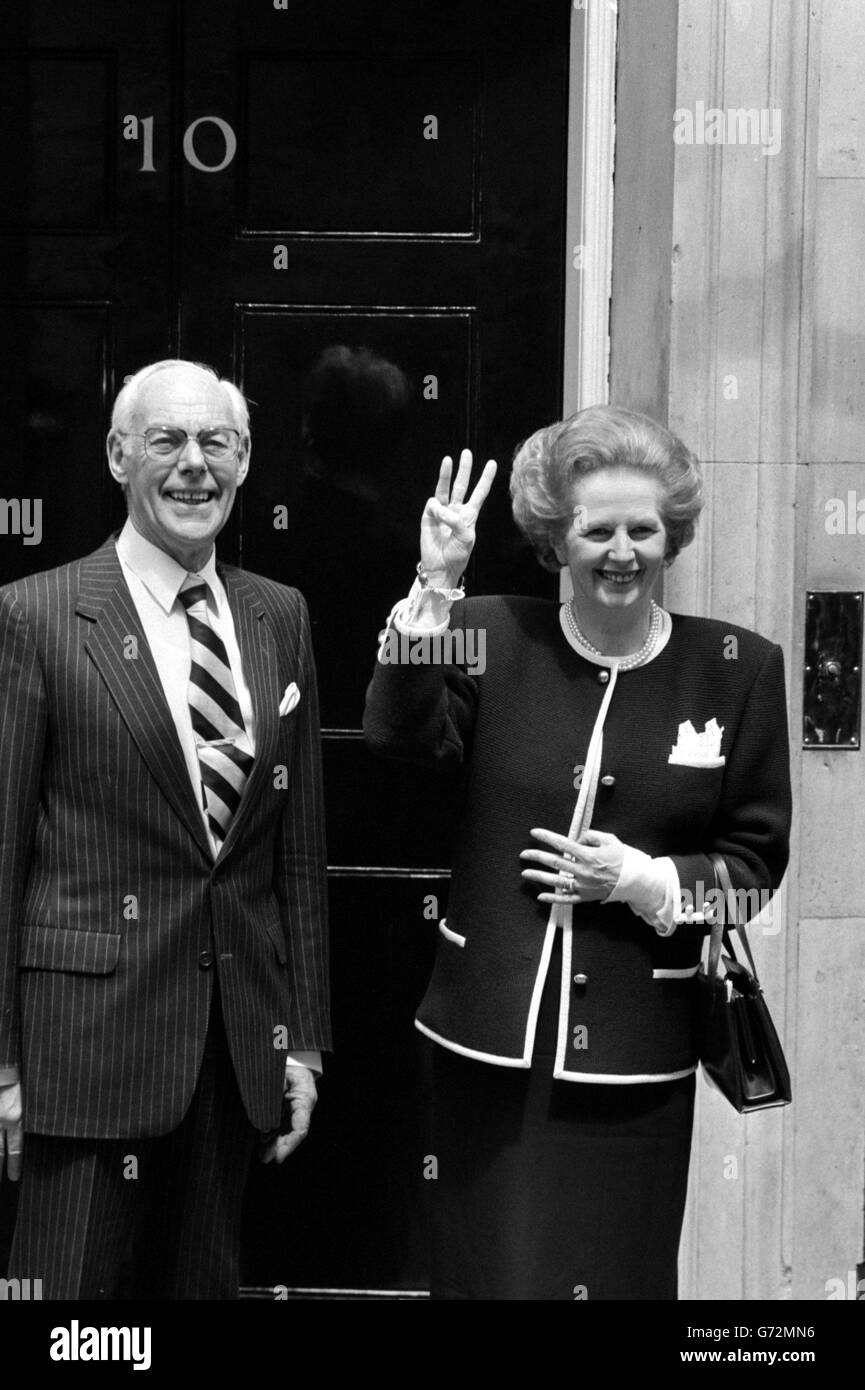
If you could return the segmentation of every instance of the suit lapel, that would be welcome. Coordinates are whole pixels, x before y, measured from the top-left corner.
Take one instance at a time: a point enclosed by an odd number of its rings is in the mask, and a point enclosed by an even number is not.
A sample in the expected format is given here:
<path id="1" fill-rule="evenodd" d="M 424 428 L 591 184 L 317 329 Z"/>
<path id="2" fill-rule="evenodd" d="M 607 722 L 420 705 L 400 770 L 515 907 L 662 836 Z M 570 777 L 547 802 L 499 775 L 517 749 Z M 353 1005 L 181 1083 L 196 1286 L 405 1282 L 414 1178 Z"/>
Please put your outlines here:
<path id="1" fill-rule="evenodd" d="M 185 757 L 151 652 L 121 568 L 113 538 L 83 562 L 76 612 L 94 622 L 84 646 L 108 689 L 153 778 L 208 858 L 213 859 L 197 801 L 188 775 Z"/>
<path id="2" fill-rule="evenodd" d="M 238 809 L 232 821 L 218 857 L 221 861 L 239 838 L 264 786 L 273 775 L 274 759 L 279 731 L 279 702 L 280 698 L 276 644 L 265 618 L 265 609 L 250 579 L 242 570 L 218 565 L 218 573 L 225 587 L 234 622 L 244 675 L 250 691 L 255 719 L 255 760 Z"/>

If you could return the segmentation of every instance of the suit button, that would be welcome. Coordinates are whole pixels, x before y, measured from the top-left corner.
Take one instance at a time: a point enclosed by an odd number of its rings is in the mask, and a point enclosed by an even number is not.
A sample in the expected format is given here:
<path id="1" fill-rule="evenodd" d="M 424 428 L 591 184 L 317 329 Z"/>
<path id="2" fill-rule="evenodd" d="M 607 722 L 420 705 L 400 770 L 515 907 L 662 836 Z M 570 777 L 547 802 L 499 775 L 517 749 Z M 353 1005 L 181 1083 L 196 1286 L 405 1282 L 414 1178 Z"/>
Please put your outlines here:
<path id="1" fill-rule="evenodd" d="M 601 784 L 607 787 L 611 787 L 615 785 L 616 779 L 614 775 L 609 774 L 601 777 Z"/>
<path id="2" fill-rule="evenodd" d="M 213 965 L 214 957 L 212 951 L 208 949 L 204 949 L 199 956 L 199 966 L 203 969 L 208 969 Z"/>
<path id="3" fill-rule="evenodd" d="M 576 973 L 573 978 L 576 985 L 583 986 L 587 985 L 587 975 L 583 973 Z"/>
<path id="4" fill-rule="evenodd" d="M 610 677 L 608 671 L 604 669 L 600 671 L 598 678 L 600 683 L 607 683 Z"/>

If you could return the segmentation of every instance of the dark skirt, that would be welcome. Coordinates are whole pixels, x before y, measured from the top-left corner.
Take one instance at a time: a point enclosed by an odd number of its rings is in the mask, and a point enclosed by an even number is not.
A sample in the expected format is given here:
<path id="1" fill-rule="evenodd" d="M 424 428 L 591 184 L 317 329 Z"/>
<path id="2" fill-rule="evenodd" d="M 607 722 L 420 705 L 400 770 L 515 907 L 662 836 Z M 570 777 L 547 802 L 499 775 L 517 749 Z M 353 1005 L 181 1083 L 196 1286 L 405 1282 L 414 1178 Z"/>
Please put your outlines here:
<path id="1" fill-rule="evenodd" d="M 533 1064 L 529 1071 L 469 1060 L 438 1045 L 433 1048 L 432 1152 L 438 1157 L 437 1179 L 432 1185 L 432 1298 L 441 1299 L 518 1300 L 671 1300 L 677 1298 L 677 1256 L 686 1196 L 695 1086 L 694 1074 L 672 1082 L 615 1085 L 552 1080 L 562 953 L 555 950 L 541 1005 Z"/>

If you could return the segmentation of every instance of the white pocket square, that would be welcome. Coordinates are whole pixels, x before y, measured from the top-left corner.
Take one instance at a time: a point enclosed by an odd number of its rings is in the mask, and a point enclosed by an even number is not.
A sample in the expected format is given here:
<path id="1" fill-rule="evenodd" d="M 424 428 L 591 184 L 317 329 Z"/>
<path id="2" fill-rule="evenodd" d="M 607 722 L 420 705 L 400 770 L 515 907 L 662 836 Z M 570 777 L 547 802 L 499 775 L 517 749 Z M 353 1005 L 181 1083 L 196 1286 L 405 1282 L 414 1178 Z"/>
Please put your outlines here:
<path id="1" fill-rule="evenodd" d="M 286 688 L 279 705 L 279 712 L 280 718 L 291 712 L 296 706 L 300 699 L 300 692 L 296 683 L 292 682 Z"/>
<path id="2" fill-rule="evenodd" d="M 724 728 L 713 718 L 706 722 L 703 733 L 698 733 L 691 721 L 687 720 L 678 726 L 678 738 L 668 757 L 668 763 L 683 766 L 709 768 L 719 767 L 725 765 L 725 757 L 719 754 Z"/>

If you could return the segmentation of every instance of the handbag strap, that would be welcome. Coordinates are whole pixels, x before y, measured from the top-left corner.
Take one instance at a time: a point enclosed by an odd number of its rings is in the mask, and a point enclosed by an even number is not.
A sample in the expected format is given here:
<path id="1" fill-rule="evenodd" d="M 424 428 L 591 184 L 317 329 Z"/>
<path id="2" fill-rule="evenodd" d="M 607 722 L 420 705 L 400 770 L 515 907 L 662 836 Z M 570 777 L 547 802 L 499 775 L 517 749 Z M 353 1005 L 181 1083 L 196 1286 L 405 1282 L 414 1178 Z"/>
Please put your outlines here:
<path id="1" fill-rule="evenodd" d="M 725 859 L 719 853 L 711 852 L 708 856 L 713 864 L 716 886 L 724 895 L 726 907 L 724 913 L 719 913 L 712 927 L 708 966 L 708 972 L 710 979 L 716 976 L 720 959 L 722 939 L 735 960 L 736 955 L 729 929 L 730 924 L 735 927 L 744 948 L 753 977 L 759 987 L 759 980 L 744 922 L 738 922 L 737 902 L 736 895 L 731 882 Z"/>

